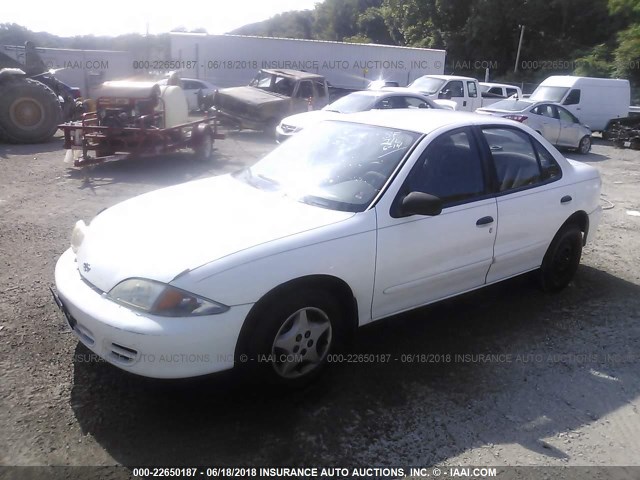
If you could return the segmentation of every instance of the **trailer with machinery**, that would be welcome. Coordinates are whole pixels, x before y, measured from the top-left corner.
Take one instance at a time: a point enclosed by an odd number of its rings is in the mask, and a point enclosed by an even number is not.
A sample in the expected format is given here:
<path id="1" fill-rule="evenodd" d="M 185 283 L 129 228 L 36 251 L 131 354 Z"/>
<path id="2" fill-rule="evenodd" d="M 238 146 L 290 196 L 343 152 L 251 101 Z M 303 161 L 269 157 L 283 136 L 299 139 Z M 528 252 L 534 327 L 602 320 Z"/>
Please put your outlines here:
<path id="1" fill-rule="evenodd" d="M 157 155 L 190 147 L 201 159 L 208 160 L 213 157 L 213 145 L 215 140 L 224 138 L 223 134 L 218 133 L 218 122 L 213 112 L 208 112 L 205 117 L 189 120 L 187 101 L 183 90 L 176 84 L 160 85 L 152 82 L 112 81 L 103 84 L 96 102 L 96 111 L 85 113 L 80 121 L 66 123 L 59 126 L 64 131 L 64 147 L 67 151 L 65 161 L 73 160 L 75 166 L 85 166 L 109 161 Z"/>

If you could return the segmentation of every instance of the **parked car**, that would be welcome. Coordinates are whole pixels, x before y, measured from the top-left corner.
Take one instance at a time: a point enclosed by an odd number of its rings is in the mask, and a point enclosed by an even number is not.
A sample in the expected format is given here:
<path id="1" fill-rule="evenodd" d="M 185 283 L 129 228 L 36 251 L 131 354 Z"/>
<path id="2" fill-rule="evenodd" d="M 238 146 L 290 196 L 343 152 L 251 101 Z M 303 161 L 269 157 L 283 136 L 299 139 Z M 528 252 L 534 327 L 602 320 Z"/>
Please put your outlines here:
<path id="1" fill-rule="evenodd" d="M 479 86 L 480 90 L 483 95 L 492 95 L 496 97 L 508 98 L 512 97 L 517 98 L 524 98 L 520 87 L 508 84 L 485 82 L 479 82 Z"/>
<path id="2" fill-rule="evenodd" d="M 506 118 L 523 123 L 535 130 L 551 143 L 559 147 L 575 148 L 581 154 L 587 154 L 591 148 L 591 130 L 580 122 L 573 114 L 563 107 L 552 103 L 524 100 L 507 99 L 494 104 L 489 108 L 482 108 L 477 110 L 478 113 L 489 114 Z"/>
<path id="3" fill-rule="evenodd" d="M 190 112 L 200 110 L 202 102 L 207 96 L 211 96 L 216 92 L 218 88 L 210 82 L 204 80 L 189 78 L 180 78 L 182 88 L 186 96 L 188 107 Z M 168 80 L 164 79 L 158 82 L 159 85 L 166 85 Z"/>
<path id="4" fill-rule="evenodd" d="M 386 87 L 382 89 L 355 92 L 340 98 L 320 110 L 305 112 L 289 116 L 283 119 L 276 128 L 276 138 L 280 143 L 305 128 L 320 121 L 338 117 L 342 114 L 359 112 L 377 109 L 420 108 L 446 108 L 434 101 L 418 93 L 399 87 Z"/>
<path id="5" fill-rule="evenodd" d="M 98 214 L 87 226 L 80 220 L 72 232 L 71 247 L 60 257 L 55 268 L 56 298 L 77 338 L 93 352 L 121 369 L 144 376 L 168 378 L 189 377 L 235 368 L 267 380 L 295 387 L 319 374 L 329 355 L 347 344 L 358 326 L 535 270 L 545 291 L 559 291 L 570 283 L 579 265 L 583 245 L 594 236 L 601 214 L 599 173 L 594 167 L 564 158 L 553 146 L 526 126 L 505 119 L 441 110 L 365 111 L 314 125 L 288 140 L 251 167 L 232 174 L 203 179 L 147 193 L 114 206 Z"/>

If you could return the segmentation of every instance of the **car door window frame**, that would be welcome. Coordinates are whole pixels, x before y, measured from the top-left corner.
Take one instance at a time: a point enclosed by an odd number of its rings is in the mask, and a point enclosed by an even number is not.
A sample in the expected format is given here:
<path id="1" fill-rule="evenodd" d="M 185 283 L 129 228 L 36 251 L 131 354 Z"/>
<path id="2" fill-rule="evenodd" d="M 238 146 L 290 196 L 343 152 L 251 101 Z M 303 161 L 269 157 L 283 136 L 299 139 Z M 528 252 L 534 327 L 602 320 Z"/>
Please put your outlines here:
<path id="1" fill-rule="evenodd" d="M 553 158 L 560 172 L 556 177 L 546 178 L 545 171 L 542 166 L 538 150 L 535 139 L 526 132 L 516 127 L 502 124 L 487 124 L 475 126 L 474 128 L 479 139 L 479 145 L 488 161 L 489 176 L 486 182 L 492 192 L 492 196 L 499 197 L 536 188 L 553 183 L 561 179 L 563 175 L 562 167 L 555 159 L 554 155 L 550 152 L 539 142 L 540 147 L 545 149 L 549 155 Z M 486 129 L 499 129 L 516 131 L 526 136 L 536 157 L 537 164 L 540 172 L 541 181 L 536 183 L 506 190 L 500 192 L 500 185 L 494 160 L 489 144 L 483 132 Z"/>
<path id="2" fill-rule="evenodd" d="M 478 159 L 480 161 L 483 181 L 483 193 L 475 196 L 456 201 L 447 202 L 443 203 L 443 210 L 452 207 L 471 203 L 492 198 L 494 195 L 489 181 L 491 172 L 490 172 L 486 157 L 481 147 L 476 129 L 471 126 L 465 126 L 446 131 L 431 140 L 414 164 L 399 189 L 391 205 L 389 215 L 394 218 L 404 218 L 399 213 L 402 199 L 411 192 L 409 186 L 412 176 L 417 174 L 416 171 L 422 168 L 425 156 L 428 155 L 431 145 L 438 139 L 445 135 L 454 135 L 463 132 L 467 134 L 470 144 L 470 149 L 475 152 Z"/>

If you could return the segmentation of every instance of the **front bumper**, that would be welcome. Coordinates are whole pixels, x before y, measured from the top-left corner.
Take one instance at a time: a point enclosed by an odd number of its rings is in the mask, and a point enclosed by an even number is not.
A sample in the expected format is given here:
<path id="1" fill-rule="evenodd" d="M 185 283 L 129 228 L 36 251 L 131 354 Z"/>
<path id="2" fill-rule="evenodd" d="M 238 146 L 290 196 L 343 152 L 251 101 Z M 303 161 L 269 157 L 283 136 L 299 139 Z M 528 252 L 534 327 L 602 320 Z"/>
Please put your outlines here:
<path id="1" fill-rule="evenodd" d="M 132 373 L 152 378 L 184 378 L 208 374 L 232 368 L 234 364 L 234 353 L 241 327 L 252 305 L 233 306 L 224 314 L 198 317 L 172 318 L 148 315 L 128 309 L 112 301 L 84 281 L 79 273 L 73 252 L 68 249 L 57 262 L 55 270 L 55 280 L 58 298 L 66 311 L 68 322 L 74 333 L 85 346 L 111 364 Z"/>

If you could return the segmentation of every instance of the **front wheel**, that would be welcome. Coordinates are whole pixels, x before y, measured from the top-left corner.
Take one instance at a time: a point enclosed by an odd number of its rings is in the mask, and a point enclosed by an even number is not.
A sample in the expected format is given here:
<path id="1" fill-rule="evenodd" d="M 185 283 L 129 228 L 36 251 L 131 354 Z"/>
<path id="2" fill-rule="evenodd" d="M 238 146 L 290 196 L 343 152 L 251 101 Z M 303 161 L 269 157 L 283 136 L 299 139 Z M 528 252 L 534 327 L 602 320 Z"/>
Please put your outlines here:
<path id="1" fill-rule="evenodd" d="M 573 278 L 578 268 L 580 262 L 582 250 L 583 240 L 582 232 L 578 226 L 573 224 L 569 224 L 562 227 L 555 236 L 544 257 L 542 265 L 539 272 L 540 283 L 543 290 L 552 293 L 558 292 L 565 288 Z"/>
<path id="2" fill-rule="evenodd" d="M 579 144 L 578 147 L 578 152 L 581 154 L 588 154 L 591 149 L 591 137 L 587 136 L 586 136 L 581 139 Z"/>
<path id="3" fill-rule="evenodd" d="M 344 315 L 340 305 L 328 292 L 313 290 L 303 290 L 289 293 L 275 298 L 249 319 L 250 325 L 245 330 L 245 338 L 241 339 L 244 354 L 240 356 L 241 366 L 257 380 L 292 387 L 304 386 L 319 375 L 327 362 L 328 356 L 339 340 L 344 322 Z"/>

